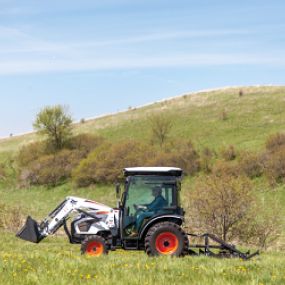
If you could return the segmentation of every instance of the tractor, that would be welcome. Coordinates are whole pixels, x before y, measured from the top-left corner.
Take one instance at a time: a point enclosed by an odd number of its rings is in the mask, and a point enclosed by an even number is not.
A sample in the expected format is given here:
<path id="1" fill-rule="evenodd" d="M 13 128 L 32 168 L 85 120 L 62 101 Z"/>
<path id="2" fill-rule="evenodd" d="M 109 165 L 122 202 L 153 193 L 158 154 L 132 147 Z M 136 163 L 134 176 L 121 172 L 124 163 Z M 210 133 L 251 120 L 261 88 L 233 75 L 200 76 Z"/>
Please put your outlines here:
<path id="1" fill-rule="evenodd" d="M 232 245 L 211 234 L 198 235 L 186 233 L 182 227 L 185 213 L 181 205 L 180 197 L 182 169 L 173 167 L 133 167 L 124 169 L 124 189 L 121 194 L 121 188 L 119 184 L 116 185 L 116 192 L 118 200 L 117 208 L 112 208 L 103 204 L 87 199 L 76 197 L 68 197 L 61 203 L 40 223 L 28 216 L 25 224 L 17 234 L 17 237 L 31 242 L 38 243 L 46 237 L 55 233 L 62 226 L 71 244 L 81 244 L 81 253 L 93 256 L 98 256 L 120 248 L 126 250 L 143 250 L 150 256 L 168 255 L 173 256 L 198 255 L 203 254 L 209 256 L 249 258 L 255 256 L 258 252 L 252 254 L 239 251 Z M 198 237 L 204 240 L 203 244 L 189 244 L 189 237 Z M 72 218 L 71 222 L 67 225 L 67 221 Z M 214 253 L 213 249 L 220 251 Z"/>

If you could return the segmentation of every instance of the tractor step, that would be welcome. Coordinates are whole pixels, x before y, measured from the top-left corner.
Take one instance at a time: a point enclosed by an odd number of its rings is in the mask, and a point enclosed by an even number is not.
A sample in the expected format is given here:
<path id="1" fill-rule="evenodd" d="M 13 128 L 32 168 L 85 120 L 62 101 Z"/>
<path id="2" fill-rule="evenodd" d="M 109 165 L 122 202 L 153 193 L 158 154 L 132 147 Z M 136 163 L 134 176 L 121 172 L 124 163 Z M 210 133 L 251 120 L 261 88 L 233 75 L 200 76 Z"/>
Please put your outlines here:
<path id="1" fill-rule="evenodd" d="M 235 257 L 240 258 L 244 260 L 248 260 L 255 256 L 259 254 L 259 251 L 253 252 L 255 253 L 250 254 L 250 252 L 243 252 L 239 250 L 233 245 L 226 242 L 216 236 L 212 234 L 207 233 L 200 235 L 187 233 L 188 236 L 191 236 L 197 238 L 204 239 L 204 243 L 202 244 L 194 244 L 189 246 L 188 254 L 191 255 L 202 255 L 215 257 L 222 258 L 233 258 Z M 217 249 L 220 251 L 216 252 L 212 251 L 212 249 Z M 196 252 L 195 249 L 199 249 Z"/>

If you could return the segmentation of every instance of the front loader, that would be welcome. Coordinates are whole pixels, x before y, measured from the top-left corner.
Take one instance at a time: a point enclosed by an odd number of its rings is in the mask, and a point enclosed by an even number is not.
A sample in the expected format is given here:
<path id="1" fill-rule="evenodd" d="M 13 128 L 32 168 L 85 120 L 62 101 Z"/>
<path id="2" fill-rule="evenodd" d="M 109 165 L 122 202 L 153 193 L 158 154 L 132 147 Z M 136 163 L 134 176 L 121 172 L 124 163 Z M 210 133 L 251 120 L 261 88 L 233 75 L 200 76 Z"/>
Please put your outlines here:
<path id="1" fill-rule="evenodd" d="M 169 255 L 173 256 L 198 255 L 203 254 L 208 256 L 229 257 L 238 257 L 244 259 L 248 259 L 259 253 L 244 253 L 238 250 L 232 245 L 224 242 L 212 234 L 206 234 L 198 236 L 204 240 L 203 244 L 191 244 L 191 237 L 196 235 L 186 233 L 182 227 L 185 213 L 181 206 L 180 197 L 182 170 L 174 167 L 135 167 L 124 169 L 125 182 L 123 193 L 116 209 L 91 200 L 75 197 L 68 197 L 39 224 L 29 216 L 23 228 L 16 234 L 20 238 L 31 242 L 38 243 L 46 237 L 55 233 L 59 228 L 63 226 L 71 244 L 81 244 L 81 253 L 96 256 L 107 254 L 109 250 L 115 250 L 119 248 L 127 250 L 144 250 L 149 256 Z M 120 197 L 120 188 L 117 184 L 116 191 Z M 70 226 L 66 225 L 68 219 L 72 219 Z"/>

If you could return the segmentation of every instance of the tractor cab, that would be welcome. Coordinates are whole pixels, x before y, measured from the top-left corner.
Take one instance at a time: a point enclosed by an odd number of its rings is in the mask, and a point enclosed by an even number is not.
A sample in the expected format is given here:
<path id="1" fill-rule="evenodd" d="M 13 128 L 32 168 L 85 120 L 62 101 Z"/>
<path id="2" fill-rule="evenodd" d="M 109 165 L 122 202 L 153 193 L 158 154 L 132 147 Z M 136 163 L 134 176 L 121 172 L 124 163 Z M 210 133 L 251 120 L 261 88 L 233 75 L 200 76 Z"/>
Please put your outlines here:
<path id="1" fill-rule="evenodd" d="M 184 213 L 180 203 L 180 194 L 182 170 L 178 168 L 170 167 L 136 167 L 132 168 L 124 168 L 125 184 L 125 189 L 121 199 L 120 207 L 121 209 L 121 224 L 120 226 L 122 239 L 142 239 L 149 228 L 155 223 L 165 220 L 175 220 L 178 224 L 182 223 Z"/>

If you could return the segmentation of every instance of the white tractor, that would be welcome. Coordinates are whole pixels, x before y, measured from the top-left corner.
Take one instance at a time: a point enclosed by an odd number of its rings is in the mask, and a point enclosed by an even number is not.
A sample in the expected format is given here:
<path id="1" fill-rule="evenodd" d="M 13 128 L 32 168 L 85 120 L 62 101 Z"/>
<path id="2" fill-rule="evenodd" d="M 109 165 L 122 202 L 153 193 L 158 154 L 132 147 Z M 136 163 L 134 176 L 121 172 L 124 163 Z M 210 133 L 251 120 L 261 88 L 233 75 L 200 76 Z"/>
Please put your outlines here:
<path id="1" fill-rule="evenodd" d="M 184 219 L 184 211 L 181 206 L 180 197 L 182 170 L 174 167 L 135 167 L 124 169 L 125 180 L 123 192 L 120 196 L 120 186 L 116 186 L 117 196 L 121 198 L 116 209 L 91 200 L 75 197 L 68 197 L 39 224 L 29 216 L 25 225 L 16 235 L 20 238 L 31 242 L 38 243 L 46 237 L 55 233 L 59 228 L 63 226 L 70 242 L 74 244 L 81 244 L 81 253 L 96 256 L 107 254 L 109 250 L 120 248 L 127 250 L 144 250 L 148 255 L 153 256 L 161 255 L 182 256 L 189 254 L 197 255 L 202 254 L 209 256 L 236 257 L 248 259 L 257 254 L 243 253 L 238 250 L 232 245 L 228 244 L 211 234 L 197 235 L 185 233 L 182 227 Z M 189 235 L 205 239 L 203 244 L 189 245 Z M 66 222 L 71 217 L 70 229 Z M 219 252 L 212 251 L 212 249 L 219 250 Z"/>

